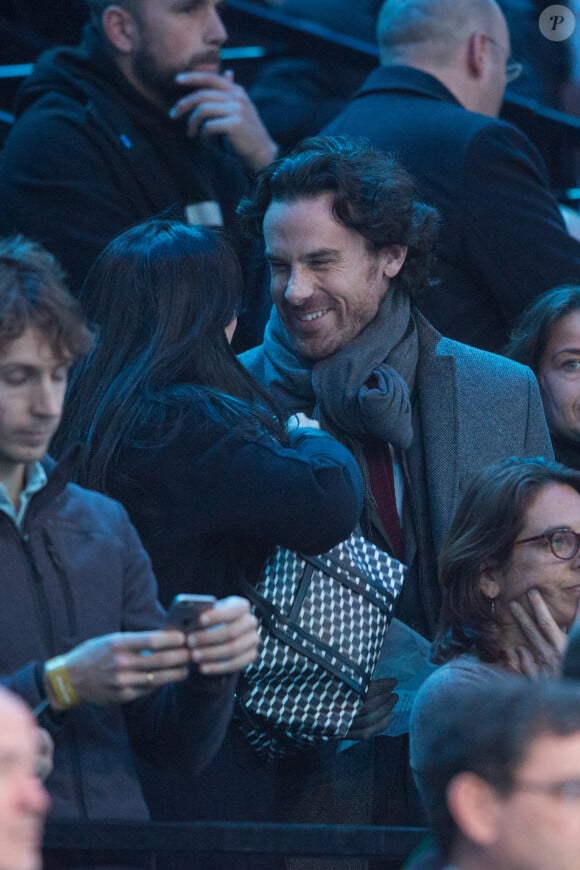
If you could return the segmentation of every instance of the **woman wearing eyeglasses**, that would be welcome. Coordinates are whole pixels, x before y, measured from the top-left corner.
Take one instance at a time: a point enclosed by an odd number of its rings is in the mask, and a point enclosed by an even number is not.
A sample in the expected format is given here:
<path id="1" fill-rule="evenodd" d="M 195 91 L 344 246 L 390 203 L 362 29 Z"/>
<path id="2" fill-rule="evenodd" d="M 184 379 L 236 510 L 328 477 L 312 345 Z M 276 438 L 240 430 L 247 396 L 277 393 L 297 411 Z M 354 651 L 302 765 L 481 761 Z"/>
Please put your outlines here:
<path id="1" fill-rule="evenodd" d="M 493 686 L 516 673 L 531 679 L 541 676 L 559 676 L 568 632 L 575 619 L 580 597 L 580 472 L 540 458 L 515 458 L 488 467 L 475 474 L 465 491 L 439 559 L 439 576 L 444 594 L 439 626 L 432 648 L 432 660 L 440 665 L 421 686 L 412 711 L 410 731 L 411 757 L 423 759 L 440 709 L 452 708 L 462 690 L 477 684 Z M 413 865 L 413 870 L 439 870 L 446 864 L 432 853 Z M 416 781 L 421 793 L 421 778 Z"/>
<path id="2" fill-rule="evenodd" d="M 481 470 L 471 481 L 465 491 L 439 560 L 443 600 L 439 627 L 432 648 L 432 660 L 441 665 L 426 682 L 417 699 L 415 720 L 422 719 L 428 728 L 430 707 L 446 688 L 456 692 L 461 684 L 496 680 L 503 675 L 517 673 L 533 679 L 541 674 L 558 675 L 569 629 L 575 618 L 580 597 L 580 473 L 553 462 L 524 458 L 508 460 Z"/>

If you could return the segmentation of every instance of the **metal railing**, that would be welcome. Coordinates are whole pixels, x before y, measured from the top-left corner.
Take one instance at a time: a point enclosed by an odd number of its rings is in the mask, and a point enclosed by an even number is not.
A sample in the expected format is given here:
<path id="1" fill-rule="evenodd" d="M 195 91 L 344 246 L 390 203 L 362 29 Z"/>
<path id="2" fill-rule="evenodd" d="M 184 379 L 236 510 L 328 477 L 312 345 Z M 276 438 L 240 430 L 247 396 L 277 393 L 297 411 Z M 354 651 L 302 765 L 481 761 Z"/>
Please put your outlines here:
<path id="1" fill-rule="evenodd" d="M 178 852 L 226 854 L 329 856 L 381 858 L 391 862 L 403 862 L 426 837 L 428 830 L 421 828 L 326 825 L 270 824 L 211 822 L 176 823 L 171 822 L 73 821 L 52 821 L 47 824 L 44 846 L 46 851 L 63 850 L 94 852 L 113 852 L 118 855 L 137 854 L 155 854 Z"/>

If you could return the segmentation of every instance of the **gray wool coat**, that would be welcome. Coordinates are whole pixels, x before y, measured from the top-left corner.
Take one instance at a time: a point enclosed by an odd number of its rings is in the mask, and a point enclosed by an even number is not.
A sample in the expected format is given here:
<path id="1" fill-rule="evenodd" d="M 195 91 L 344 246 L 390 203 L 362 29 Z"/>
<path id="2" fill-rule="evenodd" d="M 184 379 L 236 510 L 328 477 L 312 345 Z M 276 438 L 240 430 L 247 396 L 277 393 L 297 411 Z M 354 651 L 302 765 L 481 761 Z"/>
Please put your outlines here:
<path id="1" fill-rule="evenodd" d="M 428 609 L 429 628 L 433 630 L 440 604 L 435 559 L 451 523 L 465 484 L 472 473 L 483 466 L 513 455 L 554 457 L 536 381 L 531 370 L 507 359 L 443 337 L 415 310 L 420 352 L 416 369 L 414 432 L 422 459 L 417 463 L 409 462 L 411 487 L 421 493 L 420 523 L 428 524 L 429 554 L 425 576 L 421 578 L 423 601 Z M 381 737 L 360 742 L 346 752 L 320 751 L 288 760 L 279 770 L 279 814 L 280 820 L 337 824 L 421 824 L 410 780 L 406 739 Z M 284 380 L 274 369 L 267 353 L 274 353 L 263 345 L 241 354 L 241 360 L 251 373 L 277 397 Z M 334 870 L 333 859 L 292 859 L 287 859 L 287 870 Z M 368 862 L 362 859 L 343 860 L 344 870 L 366 870 Z M 290 414 L 298 410 L 289 395 L 282 408 Z M 413 479 L 413 469 L 419 467 L 421 480 Z M 408 529 L 404 528 L 406 550 Z M 313 409 L 301 408 L 308 415 Z M 416 444 L 407 452 L 412 455 Z"/>
<path id="2" fill-rule="evenodd" d="M 419 353 L 415 383 L 420 417 L 427 491 L 434 547 L 437 553 L 449 528 L 466 482 L 475 471 L 486 465 L 511 456 L 543 456 L 552 460 L 553 452 L 535 376 L 530 369 L 503 357 L 443 337 L 415 310 L 413 314 L 417 325 L 419 344 Z M 265 346 L 261 345 L 240 355 L 240 360 L 258 381 L 269 388 L 281 381 L 270 363 Z M 293 413 L 297 410 L 289 400 L 284 410 Z"/>

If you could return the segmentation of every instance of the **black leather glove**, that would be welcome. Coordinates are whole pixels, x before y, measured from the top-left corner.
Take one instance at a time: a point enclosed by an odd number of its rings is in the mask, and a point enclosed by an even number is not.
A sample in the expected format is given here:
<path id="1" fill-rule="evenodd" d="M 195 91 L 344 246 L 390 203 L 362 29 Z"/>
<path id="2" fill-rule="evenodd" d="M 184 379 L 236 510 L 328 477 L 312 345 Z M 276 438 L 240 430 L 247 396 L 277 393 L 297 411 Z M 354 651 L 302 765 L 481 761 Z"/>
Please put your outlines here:
<path id="1" fill-rule="evenodd" d="M 345 739 L 352 740 L 361 740 L 368 739 L 385 730 L 390 721 L 392 712 L 398 700 L 398 696 L 393 691 L 397 683 L 396 679 L 386 678 L 371 681 L 364 705 L 354 721 Z"/>

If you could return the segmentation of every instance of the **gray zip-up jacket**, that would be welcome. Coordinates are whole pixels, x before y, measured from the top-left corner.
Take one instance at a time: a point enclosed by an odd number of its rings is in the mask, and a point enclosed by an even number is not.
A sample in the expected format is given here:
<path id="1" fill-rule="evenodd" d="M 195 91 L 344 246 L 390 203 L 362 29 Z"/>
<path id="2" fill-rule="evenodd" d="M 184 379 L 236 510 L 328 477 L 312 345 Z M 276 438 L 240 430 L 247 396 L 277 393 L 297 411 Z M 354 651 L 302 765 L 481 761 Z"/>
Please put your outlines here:
<path id="1" fill-rule="evenodd" d="M 68 482 L 72 458 L 55 467 L 47 460 L 48 484 L 32 496 L 21 533 L 8 515 L 0 512 L 0 671 L 2 683 L 25 698 L 34 707 L 43 700 L 42 675 L 44 662 L 90 638 L 113 632 L 149 630 L 160 627 L 164 613 L 157 599 L 157 587 L 149 559 L 123 507 L 111 499 Z M 99 706 L 84 704 L 64 714 L 41 716 L 41 723 L 51 731 L 55 744 L 54 770 L 47 783 L 52 799 L 52 817 L 96 819 L 144 819 L 149 817 L 133 763 L 133 750 L 153 762 L 196 772 L 209 762 L 221 744 L 230 717 L 235 678 L 206 679 L 192 674 L 187 681 L 163 688 L 146 698 L 126 705 Z"/>

